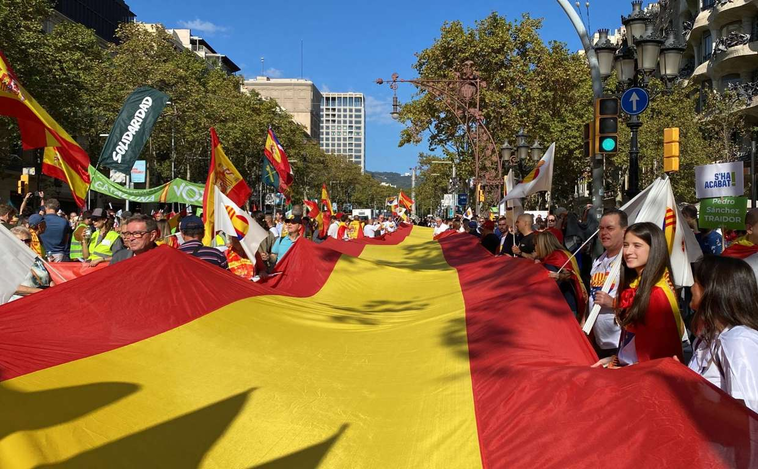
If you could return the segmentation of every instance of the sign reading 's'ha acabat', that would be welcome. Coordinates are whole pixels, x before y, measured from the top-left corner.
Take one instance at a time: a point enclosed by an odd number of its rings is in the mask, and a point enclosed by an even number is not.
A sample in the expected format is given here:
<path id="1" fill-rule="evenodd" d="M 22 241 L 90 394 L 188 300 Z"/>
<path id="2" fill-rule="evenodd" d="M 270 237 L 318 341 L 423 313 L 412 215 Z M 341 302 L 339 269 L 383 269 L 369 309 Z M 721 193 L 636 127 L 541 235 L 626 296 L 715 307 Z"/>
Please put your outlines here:
<path id="1" fill-rule="evenodd" d="M 723 163 L 700 166 L 695 167 L 696 196 L 700 199 L 731 196 L 740 196 L 744 194 L 744 175 L 743 162 L 734 162 L 732 163 Z"/>

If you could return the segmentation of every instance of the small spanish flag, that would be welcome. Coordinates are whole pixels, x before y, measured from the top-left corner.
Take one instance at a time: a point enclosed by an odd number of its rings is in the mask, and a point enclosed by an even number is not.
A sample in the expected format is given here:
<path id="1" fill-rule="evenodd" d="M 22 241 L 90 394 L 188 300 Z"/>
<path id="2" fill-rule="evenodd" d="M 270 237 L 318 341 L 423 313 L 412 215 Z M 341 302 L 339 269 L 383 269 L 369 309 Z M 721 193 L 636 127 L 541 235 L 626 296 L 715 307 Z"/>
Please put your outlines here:
<path id="1" fill-rule="evenodd" d="M 214 187 L 216 187 L 237 205 L 241 206 L 246 203 L 252 192 L 240 174 L 224 152 L 215 129 L 210 127 L 212 145 L 211 160 L 203 198 L 203 219 L 205 226 L 205 235 L 203 239 L 204 244 L 209 245 L 214 236 L 214 208 L 215 204 Z"/>
<path id="2" fill-rule="evenodd" d="M 404 194 L 402 190 L 401 190 L 398 197 L 399 204 L 403 206 L 407 209 L 411 210 L 414 203 L 414 202 L 411 198 Z"/>
<path id="3" fill-rule="evenodd" d="M 288 193 L 287 189 L 292 185 L 294 179 L 292 170 L 285 152 L 271 128 L 269 128 L 265 145 L 264 153 L 270 163 L 274 168 L 279 177 L 279 185 L 278 189 L 280 193 L 287 195 Z"/>
<path id="4" fill-rule="evenodd" d="M 78 206 L 83 207 L 90 182 L 89 168 L 90 162 L 89 156 L 75 141 L 42 107 L 21 85 L 4 54 L 0 51 L 0 115 L 16 118 L 21 134 L 23 149 L 46 148 L 42 169 L 43 173 L 68 183 Z"/>

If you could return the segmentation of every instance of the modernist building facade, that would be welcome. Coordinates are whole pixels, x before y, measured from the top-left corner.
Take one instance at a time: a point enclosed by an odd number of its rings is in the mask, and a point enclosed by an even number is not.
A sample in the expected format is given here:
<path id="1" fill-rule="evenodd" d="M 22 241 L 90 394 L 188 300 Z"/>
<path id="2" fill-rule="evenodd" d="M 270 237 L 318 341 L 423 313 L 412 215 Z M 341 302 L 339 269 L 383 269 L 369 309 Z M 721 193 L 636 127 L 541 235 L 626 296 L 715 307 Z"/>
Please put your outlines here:
<path id="1" fill-rule="evenodd" d="M 360 166 L 362 172 L 365 171 L 366 157 L 366 144 L 365 131 L 366 127 L 365 104 L 364 94 L 351 92 L 343 93 L 323 93 L 321 105 L 321 125 L 320 146 L 325 152 L 337 155 L 343 155 L 350 161 Z"/>
<path id="2" fill-rule="evenodd" d="M 687 42 L 687 49 L 684 56 L 683 78 L 688 78 L 702 87 L 721 91 L 732 89 L 744 98 L 744 112 L 749 122 L 758 123 L 758 49 L 758 0 L 679 0 L 677 16 Z"/>
<path id="3" fill-rule="evenodd" d="M 294 120 L 303 126 L 310 137 L 317 141 L 320 137 L 321 125 L 321 112 L 322 94 L 311 81 L 302 79 L 271 78 L 264 76 L 259 76 L 254 79 L 244 80 L 243 90 L 249 91 L 254 90 L 265 98 L 274 99 L 280 107 L 293 116 Z"/>

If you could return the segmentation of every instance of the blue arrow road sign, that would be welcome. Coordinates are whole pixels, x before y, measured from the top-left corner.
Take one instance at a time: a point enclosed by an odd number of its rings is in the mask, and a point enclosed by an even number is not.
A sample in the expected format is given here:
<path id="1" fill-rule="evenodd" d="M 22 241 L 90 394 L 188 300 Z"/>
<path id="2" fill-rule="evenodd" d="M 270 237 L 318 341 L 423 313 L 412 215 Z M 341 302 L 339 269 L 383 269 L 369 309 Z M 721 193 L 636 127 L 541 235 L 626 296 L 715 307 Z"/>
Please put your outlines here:
<path id="1" fill-rule="evenodd" d="M 642 113 L 649 105 L 649 95 L 645 89 L 634 87 L 625 91 L 621 98 L 621 107 L 624 112 L 629 115 L 637 115 Z"/>

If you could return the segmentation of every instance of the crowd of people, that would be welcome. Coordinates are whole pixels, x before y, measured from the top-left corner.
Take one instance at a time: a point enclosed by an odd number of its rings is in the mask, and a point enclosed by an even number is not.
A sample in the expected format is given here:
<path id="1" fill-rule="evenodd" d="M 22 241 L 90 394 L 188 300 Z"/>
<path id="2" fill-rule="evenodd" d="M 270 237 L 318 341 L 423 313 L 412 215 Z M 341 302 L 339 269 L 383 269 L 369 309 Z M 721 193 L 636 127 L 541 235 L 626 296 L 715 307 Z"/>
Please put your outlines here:
<path id="1" fill-rule="evenodd" d="M 17 290 L 11 301 L 54 285 L 48 269 L 55 269 L 54 264 L 61 262 L 81 262 L 85 268 L 94 267 L 102 263 L 114 264 L 144 253 L 164 244 L 249 280 L 257 281 L 268 276 L 299 239 L 304 238 L 320 243 L 329 238 L 345 241 L 366 238 L 380 238 L 397 230 L 400 221 L 380 214 L 375 218 L 336 213 L 329 224 L 322 229 L 317 220 L 306 216 L 301 205 L 295 205 L 290 212 L 277 211 L 272 214 L 255 211 L 251 213 L 252 218 L 269 233 L 260 245 L 254 259 L 250 259 L 237 237 L 216 232 L 211 246 L 204 245 L 205 225 L 200 217 L 183 212 L 170 214 L 160 210 L 149 215 L 121 210 L 98 208 L 89 211 L 64 213 L 56 199 L 46 199 L 41 193 L 39 209 L 29 209 L 30 192 L 20 209 L 21 215 L 11 206 L 0 204 L 0 222 L 35 253 L 37 257 L 30 273 Z"/>
<path id="2" fill-rule="evenodd" d="M 619 209 L 610 209 L 596 222 L 588 206 L 582 216 L 557 207 L 544 218 L 525 213 L 514 218 L 511 214 L 492 220 L 481 218 L 470 220 L 461 215 L 451 219 L 436 217 L 433 221 L 433 236 L 438 237 L 447 232 L 467 233 L 478 238 L 483 248 L 496 256 L 525 258 L 546 268 L 548 281 L 555 282 L 577 320 L 583 326 L 595 304 L 600 308 L 589 337 L 600 359 L 594 366 L 614 369 L 660 358 L 674 357 L 752 409 L 758 412 L 758 261 L 758 209 L 748 210 L 743 231 L 725 233 L 698 227 L 696 206 L 688 205 L 681 208 L 682 215 L 705 255 L 692 265 L 695 284 L 688 288 L 675 288 L 667 240 L 661 227 L 652 223 L 629 224 L 627 214 Z M 601 290 L 620 255 L 621 267 L 618 277 L 612 280 L 610 291 Z M 594 258 L 592 237 L 595 231 L 603 253 Z"/>

